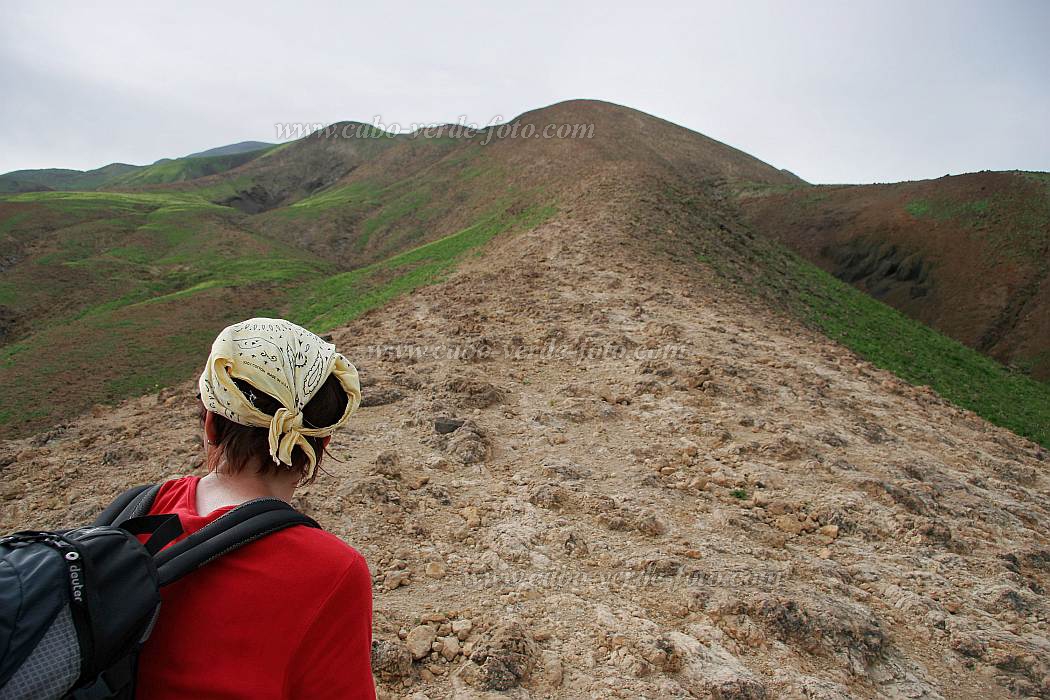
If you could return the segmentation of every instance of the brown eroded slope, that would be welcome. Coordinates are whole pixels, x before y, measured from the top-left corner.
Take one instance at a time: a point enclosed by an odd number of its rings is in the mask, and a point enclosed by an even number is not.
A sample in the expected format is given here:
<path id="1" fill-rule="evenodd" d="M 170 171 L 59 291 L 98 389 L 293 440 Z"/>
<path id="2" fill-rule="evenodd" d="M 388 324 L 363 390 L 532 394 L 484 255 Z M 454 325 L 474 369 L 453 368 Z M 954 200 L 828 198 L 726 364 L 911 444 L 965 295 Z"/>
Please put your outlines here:
<path id="1" fill-rule="evenodd" d="M 630 108 L 595 100 L 572 100 L 524 113 L 505 126 L 467 138 L 443 136 L 436 130 L 398 138 L 348 139 L 352 142 L 376 140 L 385 145 L 368 150 L 370 157 L 346 167 L 346 174 L 312 195 L 254 216 L 248 225 L 267 234 L 288 240 L 352 268 L 375 262 L 409 245 L 427 242 L 466 227 L 498 210 L 560 200 L 566 190 L 577 189 L 595 174 L 611 169 L 635 168 L 641 179 L 674 178 L 694 186 L 713 178 L 740 179 L 772 185 L 796 184 L 798 179 L 743 152 L 685 128 Z M 224 177 L 231 182 L 248 177 L 253 195 L 241 193 L 236 196 L 278 201 L 283 197 L 259 179 L 257 172 L 279 157 L 292 164 L 320 149 L 312 136 Z M 543 138 L 544 130 L 565 127 L 568 138 Z M 313 172 L 296 165 L 293 173 Z"/>
<path id="2" fill-rule="evenodd" d="M 1015 364 L 1040 379 L 1050 380 L 1050 175 L 1046 173 L 982 172 L 932 180 L 881 185 L 782 188 L 744 187 L 741 193 L 741 209 L 757 231 L 787 243 L 821 267 L 930 326 L 1006 364 Z"/>
<path id="3" fill-rule="evenodd" d="M 560 215 L 531 231 L 497 240 L 446 282 L 417 291 L 334 332 L 336 344 L 363 369 L 366 403 L 348 431 L 336 439 L 328 476 L 299 495 L 298 504 L 367 555 L 375 577 L 375 673 L 386 698 L 959 698 L 1050 697 L 1047 632 L 1050 541 L 1045 454 L 1040 448 L 860 361 L 852 353 L 719 283 L 677 254 L 695 233 L 671 227 L 660 242 L 645 237 L 632 219 L 642 210 L 657 229 L 662 203 L 634 186 L 645 173 L 627 166 L 599 171 L 564 202 Z M 200 459 L 190 382 L 2 446 L 4 529 L 83 521 L 125 485 L 187 473 Z M 437 432 L 435 418 L 466 420 L 452 432 Z"/>

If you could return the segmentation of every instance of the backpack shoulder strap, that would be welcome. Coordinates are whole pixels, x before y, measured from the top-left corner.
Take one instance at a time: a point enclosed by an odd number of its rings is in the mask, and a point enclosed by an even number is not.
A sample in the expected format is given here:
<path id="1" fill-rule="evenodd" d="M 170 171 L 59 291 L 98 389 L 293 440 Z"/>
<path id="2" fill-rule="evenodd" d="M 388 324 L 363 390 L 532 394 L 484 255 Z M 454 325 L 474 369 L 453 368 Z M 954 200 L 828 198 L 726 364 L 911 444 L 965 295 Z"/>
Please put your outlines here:
<path id="1" fill-rule="evenodd" d="M 148 513 L 159 490 L 161 485 L 143 485 L 129 489 L 116 498 L 95 520 L 91 525 L 96 526 L 110 526 L 119 525 L 129 519 L 142 516 Z"/>
<path id="2" fill-rule="evenodd" d="M 249 501 L 235 508 L 181 541 L 162 550 L 155 558 L 161 586 L 168 585 L 223 555 L 280 530 L 297 525 L 320 528 L 314 520 L 296 510 L 286 502 L 273 498 L 261 498 Z"/>

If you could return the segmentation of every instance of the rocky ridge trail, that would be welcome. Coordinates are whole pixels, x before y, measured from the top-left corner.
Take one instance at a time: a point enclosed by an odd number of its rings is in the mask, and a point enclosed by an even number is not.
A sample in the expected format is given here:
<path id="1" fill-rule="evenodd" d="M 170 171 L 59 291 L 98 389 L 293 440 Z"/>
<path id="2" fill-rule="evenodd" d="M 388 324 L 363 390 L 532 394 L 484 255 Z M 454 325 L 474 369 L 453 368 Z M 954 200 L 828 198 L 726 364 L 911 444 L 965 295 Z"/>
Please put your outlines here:
<path id="1" fill-rule="evenodd" d="M 614 181 L 607 208 L 567 207 L 558 217 L 529 232 L 498 239 L 444 283 L 417 291 L 334 332 L 334 342 L 362 370 L 365 404 L 346 431 L 336 437 L 322 479 L 299 493 L 297 504 L 366 555 L 375 579 L 374 669 L 382 698 L 655 698 L 776 699 L 1050 697 L 1047 587 L 1050 583 L 1050 492 L 1043 449 L 864 362 L 840 346 L 719 287 L 702 272 L 636 245 L 616 206 Z M 173 477 L 200 467 L 200 442 L 192 383 L 81 417 L 36 436 L 0 444 L 0 530 L 82 523 L 127 485 Z"/>

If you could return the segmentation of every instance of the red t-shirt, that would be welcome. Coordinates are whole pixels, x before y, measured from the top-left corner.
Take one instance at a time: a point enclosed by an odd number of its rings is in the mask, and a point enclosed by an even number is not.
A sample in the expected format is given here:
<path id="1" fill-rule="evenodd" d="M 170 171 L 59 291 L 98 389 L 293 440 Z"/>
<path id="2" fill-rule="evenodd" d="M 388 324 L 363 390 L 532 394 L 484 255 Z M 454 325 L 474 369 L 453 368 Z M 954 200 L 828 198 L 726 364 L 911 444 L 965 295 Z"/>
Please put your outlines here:
<path id="1" fill-rule="evenodd" d="M 144 700 L 293 700 L 375 700 L 375 693 L 370 666 L 372 612 L 371 579 L 364 557 L 333 535 L 310 527 L 296 526 L 274 533 L 222 557 L 163 589 L 159 620 L 140 657 L 137 697 Z M 202 516 L 195 509 L 198 477 L 188 477 L 164 483 L 150 513 L 178 513 L 187 536 L 232 509 L 229 505 Z"/>

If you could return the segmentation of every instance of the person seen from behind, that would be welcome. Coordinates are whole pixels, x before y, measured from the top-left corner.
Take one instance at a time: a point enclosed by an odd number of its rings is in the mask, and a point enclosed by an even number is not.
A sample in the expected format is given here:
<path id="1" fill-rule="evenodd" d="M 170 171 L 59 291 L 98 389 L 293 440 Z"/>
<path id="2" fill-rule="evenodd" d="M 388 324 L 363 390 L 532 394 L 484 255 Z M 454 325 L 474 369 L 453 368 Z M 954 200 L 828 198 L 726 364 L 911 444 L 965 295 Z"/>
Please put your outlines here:
<path id="1" fill-rule="evenodd" d="M 136 697 L 151 700 L 372 700 L 376 697 L 370 666 L 372 610 L 371 577 L 363 556 L 331 533 L 297 525 L 269 535 L 220 558 L 163 589 L 159 619 L 140 656 Z M 259 497 L 291 501 L 296 488 L 314 482 L 332 433 L 345 424 L 361 400 L 357 370 L 333 346 L 307 330 L 282 319 L 254 318 L 225 328 L 216 339 L 198 384 L 208 475 L 177 478 L 163 484 L 149 513 L 177 513 L 188 536 L 242 503 Z"/>

